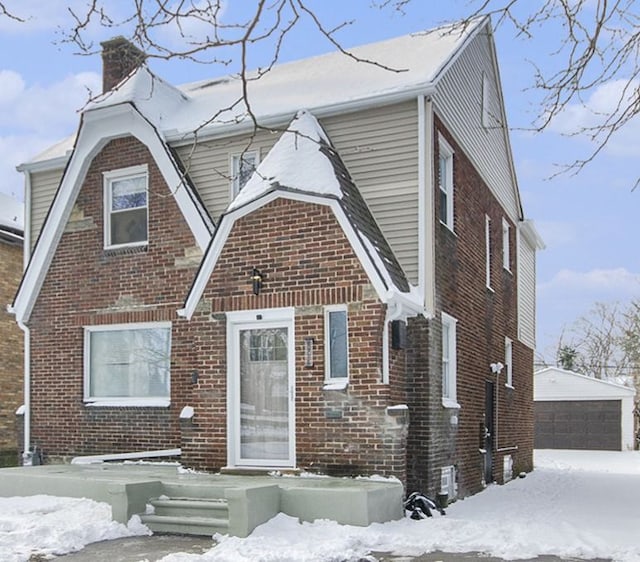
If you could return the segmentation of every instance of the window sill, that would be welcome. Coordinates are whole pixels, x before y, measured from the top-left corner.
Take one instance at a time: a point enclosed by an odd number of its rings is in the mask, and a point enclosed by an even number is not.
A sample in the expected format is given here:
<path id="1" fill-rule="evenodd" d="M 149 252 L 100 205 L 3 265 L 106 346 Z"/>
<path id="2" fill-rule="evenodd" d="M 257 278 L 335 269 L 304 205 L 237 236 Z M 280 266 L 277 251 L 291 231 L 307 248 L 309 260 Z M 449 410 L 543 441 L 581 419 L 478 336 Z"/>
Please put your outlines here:
<path id="1" fill-rule="evenodd" d="M 326 381 L 323 387 L 323 390 L 328 391 L 343 391 L 347 389 L 348 385 L 348 379 L 341 379 L 334 381 Z"/>
<path id="2" fill-rule="evenodd" d="M 148 252 L 148 243 L 146 242 L 143 244 L 112 247 L 104 247 L 104 255 L 109 256 L 126 255 L 130 255 L 144 253 Z"/>
<path id="3" fill-rule="evenodd" d="M 142 408 L 147 407 L 166 408 L 170 406 L 170 399 L 156 398 L 149 399 L 141 398 L 133 398 L 129 399 L 117 398 L 106 398 L 102 399 L 85 399 L 85 406 L 90 407 L 125 407 Z"/>
<path id="4" fill-rule="evenodd" d="M 458 404 L 456 400 L 445 398 L 442 399 L 442 404 L 444 408 L 453 409 L 460 409 L 461 407 L 459 403 Z"/>
<path id="5" fill-rule="evenodd" d="M 440 224 L 446 228 L 450 233 L 456 237 L 457 237 L 457 235 L 452 226 L 441 220 L 439 220 Z"/>

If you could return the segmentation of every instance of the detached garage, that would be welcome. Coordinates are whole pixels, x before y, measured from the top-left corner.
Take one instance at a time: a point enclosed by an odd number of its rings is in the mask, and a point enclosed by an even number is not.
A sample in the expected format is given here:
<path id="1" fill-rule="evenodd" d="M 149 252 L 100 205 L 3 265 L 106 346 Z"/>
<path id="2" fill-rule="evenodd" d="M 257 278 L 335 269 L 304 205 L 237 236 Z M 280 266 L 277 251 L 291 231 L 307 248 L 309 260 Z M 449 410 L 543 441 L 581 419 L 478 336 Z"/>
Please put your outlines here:
<path id="1" fill-rule="evenodd" d="M 560 449 L 629 450 L 634 449 L 634 423 L 633 416 L 635 389 L 554 367 L 549 367 L 534 373 L 535 448 Z"/>

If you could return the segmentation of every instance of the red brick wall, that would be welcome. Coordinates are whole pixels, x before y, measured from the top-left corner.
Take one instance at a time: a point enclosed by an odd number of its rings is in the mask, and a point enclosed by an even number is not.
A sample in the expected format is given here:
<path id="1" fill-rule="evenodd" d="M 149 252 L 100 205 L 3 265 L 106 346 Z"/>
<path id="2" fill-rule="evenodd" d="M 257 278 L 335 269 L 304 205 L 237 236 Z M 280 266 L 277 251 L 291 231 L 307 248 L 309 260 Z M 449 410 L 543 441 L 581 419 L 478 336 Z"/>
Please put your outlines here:
<path id="1" fill-rule="evenodd" d="M 93 160 L 78 196 L 74 210 L 59 244 L 30 319 L 32 352 L 31 361 L 32 396 L 31 401 L 31 420 L 32 442 L 43 450 L 45 458 L 178 447 L 180 438 L 178 416 L 186 399 L 184 392 L 189 372 L 179 361 L 185 356 L 179 333 L 180 324 L 174 322 L 172 371 L 171 375 L 172 399 L 170 408 L 126 408 L 88 407 L 83 402 L 83 326 L 90 325 L 174 320 L 194 276 L 196 264 L 184 262 L 185 250 L 195 247 L 195 241 L 148 150 L 133 137 L 112 140 Z M 149 243 L 147 248 L 129 253 L 103 250 L 103 172 L 145 163 L 149 164 Z"/>
<path id="2" fill-rule="evenodd" d="M 235 223 L 204 294 L 201 310 L 191 321 L 189 332 L 194 348 L 199 351 L 198 365 L 199 379 L 191 398 L 196 412 L 193 427 L 185 431 L 183 459 L 197 467 L 215 468 L 226 465 L 226 328 L 224 312 L 295 306 L 296 416 L 297 465 L 301 468 L 335 474 L 361 474 L 380 473 L 405 478 L 405 418 L 387 415 L 386 406 L 405 401 L 403 378 L 403 352 L 392 352 L 392 386 L 381 384 L 381 344 L 385 307 L 378 301 L 358 260 L 329 208 L 280 198 Z M 324 305 L 348 304 L 350 381 L 347 391 L 324 391 Z M 254 265 L 266 276 L 260 296 L 252 294 L 250 275 Z M 304 367 L 304 337 L 314 337 L 314 367 Z M 327 410 L 342 413 L 340 418 L 327 418 Z"/>
<path id="3" fill-rule="evenodd" d="M 533 424 L 532 409 L 533 351 L 517 341 L 517 297 L 515 225 L 511 221 L 511 272 L 504 270 L 502 259 L 502 220 L 505 213 L 462 150 L 437 119 L 437 128 L 454 150 L 454 234 L 437 220 L 436 227 L 436 317 L 431 320 L 415 320 L 410 324 L 414 344 L 408 376 L 416 392 L 412 399 L 409 445 L 410 455 L 409 487 L 436 493 L 440 485 L 440 467 L 457 465 L 460 496 L 476 492 L 482 488 L 482 457 L 480 453 L 480 430 L 485 408 L 485 381 L 496 381 L 497 397 L 496 417 L 498 442 L 494 444 L 494 479 L 501 482 L 503 456 L 510 453 L 514 458 L 514 473 L 532 468 L 532 446 Z M 443 408 L 441 398 L 441 310 L 457 319 L 457 400 L 460 410 Z M 513 339 L 513 389 L 505 388 L 505 371 L 498 377 L 490 372 L 490 363 L 504 362 L 504 336 Z M 485 214 L 491 218 L 491 292 L 485 285 Z M 428 404 L 428 411 L 418 411 L 420 404 Z M 437 134 L 433 143 L 437 148 Z"/>
<path id="4" fill-rule="evenodd" d="M 22 244 L 0 240 L 0 398 L 0 456 L 5 454 L 10 456 L 12 461 L 17 458 L 16 451 L 20 446 L 17 441 L 16 410 L 23 402 L 23 333 L 15 322 L 15 317 L 6 311 L 6 305 L 13 301 L 22 273 Z"/>

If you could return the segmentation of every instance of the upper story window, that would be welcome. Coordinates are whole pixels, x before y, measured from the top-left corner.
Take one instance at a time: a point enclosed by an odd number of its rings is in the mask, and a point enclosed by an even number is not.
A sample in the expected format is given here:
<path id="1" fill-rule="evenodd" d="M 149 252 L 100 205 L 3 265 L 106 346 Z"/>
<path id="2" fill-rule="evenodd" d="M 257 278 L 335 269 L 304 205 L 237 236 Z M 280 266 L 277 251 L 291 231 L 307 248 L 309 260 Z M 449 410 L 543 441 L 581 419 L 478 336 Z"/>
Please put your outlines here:
<path id="1" fill-rule="evenodd" d="M 148 174 L 147 165 L 143 165 L 103 173 L 105 197 L 105 247 L 109 248 L 126 246 L 145 245 L 148 241 Z"/>
<path id="2" fill-rule="evenodd" d="M 347 310 L 345 306 L 333 306 L 325 308 L 325 376 L 327 381 L 345 380 L 348 379 L 348 331 Z"/>
<path id="3" fill-rule="evenodd" d="M 453 161 L 454 154 L 453 150 L 444 139 L 440 136 L 438 147 L 439 147 L 438 166 L 439 204 L 439 217 L 440 221 L 453 231 L 454 225 L 454 214 L 453 210 L 454 200 Z"/>
<path id="4" fill-rule="evenodd" d="M 257 151 L 246 151 L 239 154 L 235 154 L 231 156 L 232 199 L 234 198 L 246 184 L 257 167 L 259 160 L 259 156 Z"/>
<path id="5" fill-rule="evenodd" d="M 492 251 L 491 244 L 491 220 L 489 216 L 485 214 L 485 240 L 486 274 L 486 287 L 491 289 L 491 255 Z"/>
<path id="6" fill-rule="evenodd" d="M 457 341 L 456 330 L 457 320 L 449 315 L 443 312 L 441 321 L 442 325 L 442 399 L 444 407 L 459 407 L 457 400 Z"/>
<path id="7" fill-rule="evenodd" d="M 92 326 L 85 327 L 84 346 L 84 401 L 98 404 L 167 405 L 170 397 L 170 356 L 171 324 L 167 322 L 155 323 Z"/>
<path id="8" fill-rule="evenodd" d="M 511 271 L 510 261 L 511 257 L 510 242 L 510 226 L 507 220 L 503 218 L 502 223 L 502 239 L 503 261 L 503 266 L 507 271 Z"/>
<path id="9" fill-rule="evenodd" d="M 511 339 L 505 336 L 505 348 L 504 367 L 506 379 L 505 384 L 510 387 L 513 387 L 513 368 L 512 364 L 513 348 L 513 343 Z"/>

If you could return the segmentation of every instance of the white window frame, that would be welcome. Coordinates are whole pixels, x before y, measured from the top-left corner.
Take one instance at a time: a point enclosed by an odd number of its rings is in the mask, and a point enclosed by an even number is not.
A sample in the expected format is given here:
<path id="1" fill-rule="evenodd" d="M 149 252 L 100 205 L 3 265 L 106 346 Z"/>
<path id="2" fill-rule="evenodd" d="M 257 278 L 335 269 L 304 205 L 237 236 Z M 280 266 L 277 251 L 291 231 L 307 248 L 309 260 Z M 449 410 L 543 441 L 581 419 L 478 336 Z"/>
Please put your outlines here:
<path id="1" fill-rule="evenodd" d="M 346 305 L 332 305 L 325 307 L 324 312 L 325 362 L 325 381 L 327 384 L 336 383 L 346 383 L 349 379 L 349 320 L 348 309 Z M 330 314 L 333 312 L 345 312 L 346 342 L 346 366 L 347 376 L 341 377 L 331 376 L 331 346 L 330 323 Z"/>
<path id="2" fill-rule="evenodd" d="M 503 264 L 503 268 L 507 271 L 511 271 L 510 261 L 511 257 L 510 240 L 510 225 L 507 220 L 503 216 L 502 223 L 502 236 Z"/>
<path id="3" fill-rule="evenodd" d="M 454 152 L 452 148 L 442 136 L 439 136 L 438 141 L 439 152 L 438 161 L 438 183 L 440 199 L 438 209 L 438 217 L 441 223 L 448 227 L 453 233 L 454 229 Z M 446 199 L 446 220 L 442 221 L 442 212 L 441 207 L 443 195 Z M 444 182 L 440 172 L 442 159 L 444 161 L 445 175 Z"/>
<path id="4" fill-rule="evenodd" d="M 491 244 L 491 218 L 487 215 L 485 215 L 485 252 L 486 260 L 485 275 L 486 287 L 491 290 L 493 290 L 491 284 L 491 255 L 492 251 Z"/>
<path id="5" fill-rule="evenodd" d="M 505 337 L 505 355 L 504 359 L 505 371 L 505 386 L 513 388 L 513 341 L 509 337 Z"/>
<path id="6" fill-rule="evenodd" d="M 445 408 L 460 408 L 457 399 L 457 320 L 453 317 L 444 312 L 441 313 L 442 333 L 442 354 L 441 365 L 442 387 L 442 403 Z M 445 357 L 445 337 L 447 340 L 448 356 Z M 447 382 L 445 381 L 445 367 L 446 365 L 448 376 Z"/>
<path id="7" fill-rule="evenodd" d="M 90 348 L 91 334 L 98 332 L 151 329 L 169 329 L 169 369 L 171 364 L 172 330 L 172 322 L 149 322 L 145 323 L 113 324 L 84 326 L 84 347 L 83 351 L 84 359 L 83 388 L 84 392 L 83 401 L 90 406 L 105 406 L 166 407 L 170 405 L 171 387 L 171 373 L 169 372 L 168 396 L 155 397 L 97 397 L 91 396 L 90 386 L 91 368 L 91 352 Z"/>
<path id="8" fill-rule="evenodd" d="M 259 150 L 247 150 L 245 151 L 231 154 L 229 160 L 231 183 L 231 199 L 233 200 L 238 194 L 244 186 L 240 186 L 240 161 L 249 157 L 253 157 L 255 161 L 254 166 L 256 170 L 260 162 L 260 155 Z"/>
<path id="9" fill-rule="evenodd" d="M 104 200 L 104 249 L 110 249 L 128 247 L 138 247 L 148 245 L 149 239 L 149 183 L 148 166 L 145 164 L 103 172 Z M 136 178 L 139 177 L 144 177 L 145 181 L 145 191 L 147 195 L 145 208 L 146 210 L 146 228 L 147 236 L 144 241 L 131 242 L 122 244 L 113 244 L 111 241 L 111 218 L 114 211 L 111 210 L 112 196 L 112 183 L 119 180 Z"/>

